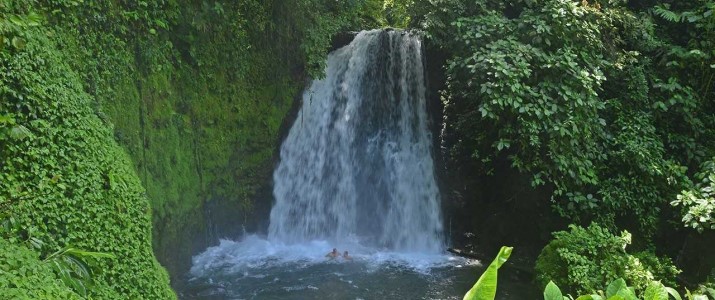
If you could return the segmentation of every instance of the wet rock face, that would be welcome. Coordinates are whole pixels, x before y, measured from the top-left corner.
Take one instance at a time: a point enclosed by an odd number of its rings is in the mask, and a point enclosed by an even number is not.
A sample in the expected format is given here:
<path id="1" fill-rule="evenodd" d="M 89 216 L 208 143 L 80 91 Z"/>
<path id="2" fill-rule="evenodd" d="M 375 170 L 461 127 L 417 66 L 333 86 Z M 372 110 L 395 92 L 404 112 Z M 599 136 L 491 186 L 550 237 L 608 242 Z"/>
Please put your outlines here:
<path id="1" fill-rule="evenodd" d="M 338 49 L 343 47 L 349 45 L 357 35 L 359 33 L 356 31 L 348 31 L 346 32 L 342 32 L 333 37 L 330 50 L 331 52 Z"/>
<path id="2" fill-rule="evenodd" d="M 675 260 L 676 265 L 684 271 L 690 277 L 685 279 L 692 283 L 701 282 L 705 281 L 710 276 L 715 276 L 715 256 L 711 254 L 708 255 L 703 253 L 712 253 L 712 249 L 715 248 L 715 232 L 711 231 L 706 231 L 702 233 L 690 232 L 682 243 L 677 244 L 682 245 Z M 678 237 L 667 239 L 672 242 Z"/>

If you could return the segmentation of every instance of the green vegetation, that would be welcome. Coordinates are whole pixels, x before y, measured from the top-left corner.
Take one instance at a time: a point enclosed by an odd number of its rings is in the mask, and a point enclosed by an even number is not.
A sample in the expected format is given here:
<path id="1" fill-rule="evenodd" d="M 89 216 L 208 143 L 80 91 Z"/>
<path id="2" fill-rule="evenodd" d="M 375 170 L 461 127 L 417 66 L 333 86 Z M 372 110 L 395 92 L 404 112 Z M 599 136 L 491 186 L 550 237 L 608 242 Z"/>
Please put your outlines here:
<path id="1" fill-rule="evenodd" d="M 79 295 L 57 278 L 56 274 L 52 270 L 50 265 L 45 263 L 40 260 L 37 253 L 23 246 L 13 244 L 3 239 L 0 239 L 0 246 L 3 250 L 0 254 L 0 294 L 6 299 L 81 299 Z"/>
<path id="2" fill-rule="evenodd" d="M 442 96 L 445 104 L 446 140 L 452 164 L 491 173 L 495 159 L 506 156 L 514 168 L 531 175 L 533 186 L 548 185 L 553 191 L 554 207 L 562 215 L 576 222 L 595 220 L 612 229 L 626 224 L 618 220 L 637 220 L 632 229 L 647 237 L 655 231 L 661 213 L 679 192 L 690 185 L 689 171 L 713 155 L 715 148 L 712 142 L 715 128 L 712 81 L 714 70 L 712 1 L 691 1 L 677 4 L 678 18 L 662 18 L 667 12 L 664 4 L 629 4 L 624 1 L 569 1 L 563 0 L 502 2 L 486 0 L 474 1 L 445 0 L 441 1 L 418 1 L 419 23 L 430 39 L 449 54 L 446 70 L 448 81 Z"/>
<path id="3" fill-rule="evenodd" d="M 671 203 L 675 206 L 683 205 L 683 217 L 682 221 L 686 227 L 693 228 L 701 232 L 707 229 L 711 230 L 715 229 L 715 159 L 703 163 L 701 167 L 701 171 L 695 175 L 696 180 L 700 180 L 693 188 L 683 191 L 678 195 L 676 200 Z"/>
<path id="4" fill-rule="evenodd" d="M 167 275 L 153 257 L 151 246 L 151 222 L 147 198 L 127 156 L 113 140 L 111 132 L 92 111 L 92 97 L 84 91 L 82 79 L 70 66 L 67 58 L 51 35 L 61 35 L 50 28 L 27 22 L 32 28 L 24 26 L 25 20 L 33 20 L 26 7 L 12 7 L 4 3 L 5 11 L 19 16 L 4 34 L 24 41 L 0 51 L 1 95 L 0 109 L 5 133 L 0 141 L 0 204 L 3 208 L 2 219 L 10 219 L 2 233 L 3 244 L 18 245 L 27 240 L 39 247 L 39 250 L 15 251 L 3 254 L 11 268 L 7 271 L 20 279 L 6 282 L 0 289 L 0 294 L 24 293 L 24 286 L 35 284 L 39 281 L 64 277 L 63 268 L 52 269 L 58 261 L 50 254 L 69 245 L 82 249 L 111 253 L 117 260 L 100 259 L 96 263 L 96 280 L 102 289 L 87 291 L 93 297 L 109 299 L 124 298 L 142 298 L 165 299 L 175 297 L 169 288 Z M 54 284 L 47 287 L 36 286 L 37 291 L 27 291 L 27 297 L 37 297 L 45 299 L 64 299 L 72 294 Z M 20 256 L 35 273 L 13 267 L 18 265 L 14 255 Z M 51 260 L 49 265 L 40 265 L 37 261 L 38 257 Z M 75 295 L 85 294 L 78 285 L 71 288 Z M 18 246 L 7 246 L 16 250 Z"/>
<path id="5" fill-rule="evenodd" d="M 549 193 L 554 211 L 572 224 L 570 232 L 556 232 L 554 240 L 543 249 L 535 267 L 541 286 L 552 280 L 570 293 L 590 292 L 618 278 L 623 278 L 642 293 L 654 279 L 674 287 L 677 272 L 670 260 L 654 256 L 655 251 L 673 256 L 687 254 L 655 238 L 688 233 L 691 238 L 713 228 L 713 161 L 715 150 L 715 4 L 712 0 L 680 1 L 619 1 L 524 0 L 516 1 L 416 0 L 405 6 L 410 14 L 412 25 L 424 30 L 428 42 L 446 57 L 445 72 L 446 84 L 441 93 L 444 109 L 443 141 L 450 170 L 460 175 L 456 190 L 491 174 L 505 162 L 530 178 L 533 187 Z M 635 233 L 634 253 L 625 252 L 625 246 L 630 243 L 630 234 L 612 235 L 623 228 Z M 702 262 L 711 260 L 713 254 L 699 253 Z M 584 229 L 580 226 L 594 221 L 600 223 Z"/>
<path id="6" fill-rule="evenodd" d="M 106 299 L 174 299 L 165 271 L 155 262 L 151 245 L 153 231 L 154 252 L 175 275 L 185 267 L 197 245 L 205 245 L 212 232 L 205 215 L 207 202 L 219 203 L 211 208 L 243 223 L 253 210 L 256 191 L 268 183 L 280 125 L 309 75 L 320 77 L 332 36 L 339 31 L 377 26 L 377 17 L 369 18 L 362 12 L 379 1 L 88 1 L 0 0 L 0 194 L 1 220 L 12 225 L 2 232 L 2 242 L 14 251 L 4 253 L 12 280 L 2 274 L 0 298 L 17 295 L 21 298 L 64 299 L 83 297 Z M 84 249 L 113 255 L 117 259 L 78 259 L 66 249 Z M 45 294 L 24 289 L 43 280 L 52 282 Z M 38 271 L 26 273 L 25 265 Z M 382 14 L 381 4 L 374 13 Z"/>
<path id="7" fill-rule="evenodd" d="M 467 300 L 483 300 L 494 299 L 497 290 L 498 270 L 509 258 L 513 249 L 512 247 L 502 247 L 492 263 L 487 268 L 477 281 L 473 287 L 465 294 L 464 299 Z"/>
<path id="8" fill-rule="evenodd" d="M 575 299 L 580 300 L 600 300 L 604 299 L 613 300 L 637 300 L 641 299 L 648 300 L 663 300 L 674 299 L 678 300 L 682 299 L 679 293 L 672 288 L 668 287 L 657 281 L 651 282 L 647 287 L 644 292 L 640 293 L 638 298 L 636 291 L 631 287 L 627 286 L 626 281 L 620 278 L 610 283 L 606 289 L 605 293 L 601 290 L 593 294 L 580 296 Z M 563 296 L 558 286 L 552 282 L 549 282 L 544 291 L 544 300 L 555 300 L 574 299 L 572 296 L 567 297 Z M 692 295 L 689 291 L 686 296 L 688 300 L 694 300 L 701 299 L 707 296 L 701 295 Z"/>
<path id="9" fill-rule="evenodd" d="M 88 291 L 101 292 L 95 288 L 93 277 L 93 268 L 96 268 L 97 259 L 117 258 L 115 256 L 107 253 L 85 251 L 73 248 L 66 247 L 47 256 L 42 262 L 48 263 L 66 286 L 72 287 L 75 292 L 84 297 L 87 297 Z"/>
<path id="10" fill-rule="evenodd" d="M 0 243 L 0 298 L 41 299 L 174 299 L 165 270 L 154 259 L 154 253 L 174 275 L 186 268 L 190 254 L 217 234 L 211 223 L 230 222 L 235 228 L 248 223 L 261 203 L 257 194 L 268 185 L 280 128 L 308 78 L 321 78 L 327 50 L 337 32 L 387 26 L 423 29 L 427 42 L 444 53 L 446 86 L 441 92 L 444 108 L 444 142 L 450 171 L 476 178 L 493 173 L 503 160 L 530 178 L 532 185 L 548 192 L 555 211 L 573 224 L 600 223 L 554 233 L 554 239 L 543 249 L 536 265 L 538 282 L 547 286 L 548 300 L 562 294 L 553 281 L 569 293 L 591 293 L 614 281 L 601 299 L 621 293 L 622 298 L 664 299 L 664 285 L 675 287 L 677 271 L 670 260 L 653 254 L 678 251 L 658 243 L 654 237 L 671 232 L 706 233 L 715 228 L 715 2 L 711 0 L 677 1 L 573 0 L 296 0 L 215 0 L 100 1 L 95 0 L 0 0 Z M 504 249 L 468 295 L 494 297 L 497 270 L 511 252 Z M 638 253 L 626 252 L 631 235 L 622 228 L 635 233 Z"/>
<path id="11" fill-rule="evenodd" d="M 546 285 L 543 292 L 544 300 L 621 300 L 667 300 L 672 298 L 678 300 L 682 299 L 679 293 L 674 288 L 665 286 L 661 281 L 655 281 L 651 278 L 641 290 L 627 285 L 626 281 L 622 278 L 617 278 L 610 282 L 605 290 L 593 288 L 585 290 L 583 295 L 575 298 L 571 295 L 565 296 L 559 287 L 553 281 L 549 281 Z M 464 296 L 464 300 L 491 300 L 495 299 L 497 287 L 497 270 L 504 264 L 511 254 L 512 247 L 503 247 L 495 259 L 481 276 L 472 288 Z M 715 299 L 715 289 L 703 287 L 695 293 L 686 290 L 686 300 L 707 300 L 709 295 Z M 602 228 L 593 225 L 588 230 L 593 232 L 600 231 Z M 605 272 L 613 271 L 613 266 L 609 265 L 604 265 Z"/>
<path id="12" fill-rule="evenodd" d="M 651 253 L 645 252 L 630 254 L 626 251 L 626 246 L 631 243 L 631 234 L 624 230 L 620 236 L 615 236 L 595 223 L 586 228 L 570 225 L 570 231 L 562 231 L 554 233 L 555 238 L 543 249 L 536 262 L 535 270 L 537 274 L 537 280 L 542 288 L 551 280 L 572 294 L 591 292 L 621 277 L 635 286 L 636 291 L 644 291 L 653 280 L 660 280 L 671 286 L 675 286 L 675 277 L 679 272 L 667 258 L 660 259 Z"/>

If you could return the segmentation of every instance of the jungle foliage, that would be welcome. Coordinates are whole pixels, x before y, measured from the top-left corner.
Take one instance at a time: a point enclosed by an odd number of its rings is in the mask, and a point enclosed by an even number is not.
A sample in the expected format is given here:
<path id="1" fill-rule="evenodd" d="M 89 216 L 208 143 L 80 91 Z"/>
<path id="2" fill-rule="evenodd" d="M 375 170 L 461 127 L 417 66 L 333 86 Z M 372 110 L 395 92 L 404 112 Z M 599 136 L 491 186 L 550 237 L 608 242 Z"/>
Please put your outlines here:
<path id="1" fill-rule="evenodd" d="M 531 177 L 531 184 L 551 192 L 551 202 L 555 211 L 571 223 L 583 225 L 595 220 L 602 226 L 572 227 L 570 232 L 557 232 L 552 242 L 542 250 L 536 270 L 542 286 L 552 279 L 570 293 L 590 292 L 617 278 L 623 278 L 641 291 L 654 279 L 665 280 L 666 285 L 675 286 L 673 264 L 648 252 L 629 254 L 623 249 L 630 240 L 611 234 L 624 227 L 636 233 L 638 250 L 660 248 L 652 238 L 657 234 L 682 230 L 681 226 L 692 228 L 700 232 L 713 229 L 713 157 L 715 153 L 715 2 L 708 0 L 684 1 L 655 0 L 651 1 L 533 0 L 508 1 L 418 0 L 410 4 L 412 24 L 423 29 L 428 40 L 446 55 L 446 87 L 441 92 L 444 109 L 443 145 L 451 169 L 467 176 L 492 173 L 497 162 L 508 161 L 512 167 Z"/>
<path id="2" fill-rule="evenodd" d="M 554 233 L 554 239 L 543 250 L 537 259 L 535 269 L 540 287 L 546 286 L 548 282 L 553 281 L 567 293 L 574 294 L 588 293 L 596 290 L 619 278 L 623 278 L 632 285 L 639 293 L 645 291 L 652 281 L 658 280 L 669 286 L 676 286 L 675 278 L 680 272 L 668 258 L 660 258 L 649 252 L 629 253 L 625 249 L 631 242 L 631 234 L 624 230 L 619 236 L 612 234 L 606 229 L 594 223 L 588 227 L 570 226 L 570 231 L 562 231 Z"/>
<path id="3" fill-rule="evenodd" d="M 0 246 L 4 250 L 0 252 L 0 295 L 7 299 L 81 299 L 79 295 L 57 278 L 57 276 L 51 269 L 50 265 L 42 262 L 39 257 L 37 252 L 31 250 L 24 246 L 11 243 L 4 239 L 0 239 Z"/>
<path id="4" fill-rule="evenodd" d="M 654 280 L 651 275 L 640 289 L 630 285 L 622 278 L 617 278 L 610 282 L 605 289 L 591 289 L 580 296 L 564 295 L 559 286 L 552 281 L 548 281 L 543 291 L 543 300 L 640 300 L 667 300 L 671 299 L 679 300 L 684 299 L 678 291 L 671 286 L 667 286 L 659 280 Z M 508 259 L 513 248 L 509 247 L 503 247 L 494 260 L 479 278 L 475 284 L 464 296 L 463 300 L 492 300 L 496 298 L 498 277 L 496 272 Z M 702 300 L 715 299 L 715 289 L 701 285 L 699 289 L 693 292 L 686 289 L 684 298 L 688 300 Z M 585 230 L 595 233 L 603 230 L 595 224 Z M 607 264 L 605 272 L 611 271 L 613 266 Z M 572 235 L 578 229 L 572 228 Z"/>
<path id="5" fill-rule="evenodd" d="M 13 6 L 4 1 L 2 9 L 13 24 L 4 28 L 3 36 L 23 41 L 0 50 L 0 97 L 0 113 L 3 117 L 3 137 L 0 141 L 0 204 L 3 208 L 1 217 L 4 226 L 2 233 L 3 244 L 16 251 L 7 252 L 3 246 L 3 266 L 10 265 L 2 274 L 13 274 L 13 279 L 0 283 L 0 295 L 20 298 L 65 299 L 87 294 L 97 298 L 145 298 L 165 299 L 175 297 L 169 287 L 167 275 L 154 258 L 151 247 L 151 222 L 147 198 L 127 156 L 112 139 L 111 132 L 91 110 L 91 96 L 84 91 L 80 77 L 68 64 L 56 41 L 47 35 L 55 34 L 50 28 L 40 26 L 30 12 L 33 7 L 22 5 Z M 93 267 L 79 268 L 85 262 L 54 253 L 70 245 L 83 249 L 112 253 L 118 260 L 99 259 Z M 80 279 L 91 271 L 96 271 L 93 277 L 102 288 L 88 291 Z M 19 251 L 27 240 L 34 249 Z M 30 285 L 41 284 L 43 280 L 54 283 L 27 289 Z M 66 285 L 60 289 L 52 278 L 60 279 Z M 48 261 L 43 264 L 37 263 L 38 257 Z"/>
<path id="6" fill-rule="evenodd" d="M 619 227 L 628 227 L 647 240 L 673 211 L 683 225 L 700 231 L 713 229 L 715 136 L 715 3 L 711 0 L 678 1 L 572 0 L 308 0 L 286 1 L 135 0 L 119 1 L 73 0 L 0 0 L 0 218 L 3 224 L 0 259 L 0 296 L 52 299 L 100 298 L 173 299 L 165 272 L 156 262 L 151 249 L 153 219 L 154 251 L 172 267 L 172 253 L 193 251 L 190 246 L 177 247 L 179 239 L 197 240 L 196 235 L 211 233 L 204 220 L 208 202 L 219 199 L 227 203 L 243 216 L 250 215 L 256 204 L 254 197 L 269 178 L 280 125 L 307 79 L 321 77 L 332 37 L 338 32 L 385 26 L 421 28 L 429 41 L 447 53 L 447 87 L 443 92 L 445 132 L 444 143 L 452 169 L 470 173 L 490 173 L 496 160 L 507 159 L 513 167 L 532 177 L 532 185 L 550 188 L 555 210 L 576 224 L 596 220 L 604 226 L 572 227 L 570 232 L 559 232 L 542 254 L 540 273 L 571 292 L 590 292 L 619 277 L 646 291 L 651 279 L 671 280 L 675 273 L 670 263 L 649 253 L 628 254 L 624 249 L 630 238 L 609 233 Z M 69 248 L 113 254 L 84 267 L 84 261 L 53 257 Z M 611 267 L 598 274 L 594 261 Z"/>
<path id="7" fill-rule="evenodd" d="M 682 190 L 692 189 L 692 178 L 697 167 L 713 156 L 715 132 L 713 77 L 715 73 L 713 1 L 592 1 L 542 0 L 502 1 L 424 0 L 413 2 L 412 9 L 415 23 L 425 31 L 428 38 L 447 53 L 449 58 L 446 66 L 447 86 L 442 95 L 445 107 L 445 146 L 454 168 L 481 169 L 483 173 L 489 173 L 496 158 L 506 157 L 514 167 L 531 176 L 533 186 L 545 185 L 553 189 L 552 198 L 555 209 L 563 216 L 576 222 L 595 220 L 613 229 L 627 224 L 647 238 L 654 232 L 662 213 Z"/>
<path id="8" fill-rule="evenodd" d="M 570 295 L 564 296 L 558 286 L 550 281 L 544 290 L 544 300 L 564 300 L 568 299 L 587 300 L 641 300 L 668 300 L 670 299 L 679 300 L 683 299 L 678 291 L 671 287 L 666 286 L 662 283 L 658 281 L 654 281 L 650 282 L 646 289 L 642 292 L 638 292 L 632 287 L 627 285 L 625 279 L 619 278 L 610 283 L 605 290 L 594 291 L 590 294 L 586 294 L 576 297 Z M 704 293 L 692 293 L 687 290 L 684 299 L 688 300 L 707 300 L 709 295 L 715 298 L 715 289 Z"/>
<path id="9" fill-rule="evenodd" d="M 3 274 L 14 274 L 0 282 L 0 298 L 11 296 L 48 299 L 96 298 L 101 299 L 174 299 L 165 272 L 154 259 L 151 244 L 153 227 L 155 254 L 175 272 L 177 263 L 171 255 L 182 255 L 187 260 L 195 244 L 212 231 L 204 220 L 205 203 L 220 198 L 245 216 L 253 211 L 253 195 L 268 179 L 281 123 L 308 76 L 320 77 L 332 36 L 337 32 L 379 26 L 383 1 L 356 0 L 334 1 L 311 0 L 291 1 L 186 1 L 0 0 L 0 217 L 3 222 L 12 225 L 2 232 L 3 249 L 25 249 L 2 254 Z M 75 254 L 111 253 L 115 259 L 76 259 Z M 24 290 L 42 280 L 54 282 L 41 291 Z"/>
<path id="10" fill-rule="evenodd" d="M 694 228 L 700 232 L 715 229 L 715 158 L 704 162 L 701 166 L 700 171 L 695 175 L 696 183 L 694 187 L 683 191 L 678 195 L 676 200 L 671 203 L 675 206 L 682 206 L 684 212 L 682 221 L 686 227 Z"/>

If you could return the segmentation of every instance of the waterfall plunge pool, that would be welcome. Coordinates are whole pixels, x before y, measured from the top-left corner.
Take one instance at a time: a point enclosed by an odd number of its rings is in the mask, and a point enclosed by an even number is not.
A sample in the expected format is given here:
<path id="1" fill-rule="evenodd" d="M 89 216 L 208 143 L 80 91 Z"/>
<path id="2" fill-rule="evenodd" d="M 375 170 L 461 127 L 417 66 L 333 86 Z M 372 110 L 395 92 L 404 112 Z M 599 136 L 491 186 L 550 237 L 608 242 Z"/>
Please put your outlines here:
<path id="1" fill-rule="evenodd" d="M 225 240 L 195 257 L 187 284 L 179 290 L 181 297 L 187 299 L 461 299 L 486 267 L 476 262 L 445 254 L 439 190 L 435 176 L 426 92 L 426 82 L 422 42 L 416 34 L 391 30 L 373 30 L 360 32 L 349 45 L 335 51 L 328 56 L 325 78 L 314 81 L 304 93 L 302 106 L 296 120 L 281 147 L 280 162 L 273 175 L 275 201 L 271 211 L 267 238 L 247 234 L 240 242 Z M 507 267 L 500 277 L 498 299 L 538 299 L 530 290 L 530 284 L 511 279 Z M 351 261 L 325 259 L 325 254 L 335 247 L 340 251 L 348 250 L 355 258 Z"/>
<path id="2" fill-rule="evenodd" d="M 178 290 L 181 299 L 221 300 L 226 299 L 461 299 L 485 269 L 489 262 L 482 262 L 444 254 L 428 254 L 379 251 L 348 242 L 337 245 L 322 240 L 293 245 L 276 243 L 255 235 L 249 235 L 240 241 L 222 240 L 220 244 L 194 257 L 193 266 L 187 280 Z M 538 295 L 529 282 L 518 280 L 516 274 L 507 265 L 500 270 L 498 299 L 537 299 Z M 354 260 L 329 259 L 324 256 L 334 247 L 349 251 Z"/>

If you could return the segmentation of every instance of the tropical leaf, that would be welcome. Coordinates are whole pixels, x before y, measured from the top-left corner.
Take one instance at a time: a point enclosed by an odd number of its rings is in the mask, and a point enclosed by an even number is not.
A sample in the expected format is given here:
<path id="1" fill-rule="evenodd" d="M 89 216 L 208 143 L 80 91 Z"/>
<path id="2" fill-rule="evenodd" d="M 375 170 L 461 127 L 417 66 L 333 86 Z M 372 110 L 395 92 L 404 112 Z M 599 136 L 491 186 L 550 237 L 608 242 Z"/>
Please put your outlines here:
<path id="1" fill-rule="evenodd" d="M 580 296 L 575 300 L 600 300 L 604 299 L 602 297 L 598 295 L 593 294 L 591 295 L 584 295 Z"/>
<path id="2" fill-rule="evenodd" d="M 618 279 L 609 284 L 606 290 L 606 298 L 609 299 L 613 296 L 617 295 L 620 291 L 627 288 L 626 281 L 621 278 Z"/>
<path id="3" fill-rule="evenodd" d="M 70 247 L 66 247 L 53 253 L 45 258 L 44 261 L 49 263 L 52 268 L 57 274 L 65 285 L 71 288 L 81 296 L 86 296 L 87 291 L 94 288 L 92 276 L 92 269 L 91 265 L 95 259 L 110 258 L 115 258 L 115 256 L 107 253 L 86 251 Z"/>
<path id="4" fill-rule="evenodd" d="M 14 139 L 17 140 L 22 140 L 26 138 L 34 136 L 32 133 L 29 129 L 22 125 L 18 125 L 13 127 L 10 131 L 9 136 Z"/>
<path id="5" fill-rule="evenodd" d="M 67 248 L 66 251 L 67 254 L 80 257 L 102 258 L 116 258 L 116 256 L 112 254 L 109 253 L 97 252 L 86 251 L 74 248 Z"/>
<path id="6" fill-rule="evenodd" d="M 713 297 L 714 300 L 715 298 L 715 289 L 711 288 L 706 288 L 706 292 L 712 297 Z M 678 300 L 680 300 L 679 298 Z"/>
<path id="7" fill-rule="evenodd" d="M 550 281 L 547 285 L 544 291 L 544 300 L 562 300 L 564 299 L 563 295 L 561 291 L 556 284 L 552 281 Z"/>
<path id="8" fill-rule="evenodd" d="M 606 292 L 606 296 L 609 300 L 613 299 L 634 300 L 638 300 L 637 296 L 636 296 L 634 288 L 628 287 L 624 279 L 620 278 L 611 283 L 607 288 Z"/>
<path id="9" fill-rule="evenodd" d="M 28 241 L 33 248 L 37 250 L 39 250 L 43 248 L 44 242 L 34 237 L 30 237 L 28 240 Z"/>
<path id="10" fill-rule="evenodd" d="M 658 5 L 654 7 L 654 10 L 655 14 L 668 21 L 673 22 L 679 22 L 682 20 L 682 16 L 678 13 L 674 12 L 663 6 Z"/>
<path id="11" fill-rule="evenodd" d="M 0 124 L 10 124 L 10 125 L 14 124 L 15 120 L 14 119 L 11 115 L 1 115 L 0 113 Z M 0 42 L 2 41 L 1 39 Z"/>
<path id="12" fill-rule="evenodd" d="M 466 300 L 493 300 L 496 294 L 498 273 L 497 271 L 508 259 L 512 253 L 513 247 L 508 247 L 504 246 L 500 250 L 498 254 L 492 263 L 488 267 L 475 284 L 465 295 L 463 299 Z"/>
<path id="13" fill-rule="evenodd" d="M 659 282 L 655 281 L 654 280 L 646 289 L 643 297 L 644 299 L 642 300 L 668 300 L 669 296 L 668 297 L 668 292 L 663 284 Z"/>
<path id="14" fill-rule="evenodd" d="M 21 50 L 25 48 L 26 42 L 23 38 L 17 37 L 13 37 L 11 41 L 11 43 L 16 49 Z"/>

